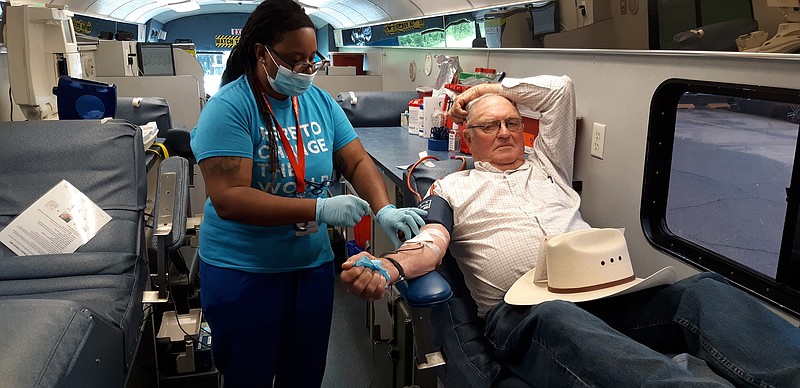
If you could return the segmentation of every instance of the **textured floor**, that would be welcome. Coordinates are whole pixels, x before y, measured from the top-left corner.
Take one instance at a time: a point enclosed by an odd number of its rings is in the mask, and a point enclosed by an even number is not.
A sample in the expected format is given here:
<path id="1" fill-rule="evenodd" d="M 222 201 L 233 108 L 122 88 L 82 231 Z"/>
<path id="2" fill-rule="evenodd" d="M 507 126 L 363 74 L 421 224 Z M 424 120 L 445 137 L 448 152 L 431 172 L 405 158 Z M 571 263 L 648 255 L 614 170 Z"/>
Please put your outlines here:
<path id="1" fill-rule="evenodd" d="M 341 387 L 356 388 L 391 388 L 392 371 L 386 342 L 372 345 L 366 325 L 366 317 L 365 304 L 359 299 L 348 293 L 337 279 L 335 294 L 333 319 L 326 370 L 322 386 L 324 388 L 337 388 Z"/>

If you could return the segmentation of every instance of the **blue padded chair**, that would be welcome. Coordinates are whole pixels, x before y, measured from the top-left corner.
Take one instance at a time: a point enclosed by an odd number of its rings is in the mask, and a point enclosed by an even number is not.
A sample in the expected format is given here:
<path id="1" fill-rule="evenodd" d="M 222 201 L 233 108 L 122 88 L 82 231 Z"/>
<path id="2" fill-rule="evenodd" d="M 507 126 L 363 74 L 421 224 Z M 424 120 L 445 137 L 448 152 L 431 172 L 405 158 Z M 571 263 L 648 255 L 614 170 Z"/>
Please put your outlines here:
<path id="1" fill-rule="evenodd" d="M 401 288 L 401 292 L 410 294 L 409 303 L 413 303 L 417 300 L 424 300 L 430 307 L 430 315 L 432 331 L 432 343 L 428 345 L 420 345 L 419 348 L 436 349 L 443 353 L 446 363 L 436 369 L 438 378 L 445 387 L 528 387 L 526 383 L 497 362 L 492 359 L 485 334 L 485 321 L 477 315 L 477 307 L 465 283 L 463 274 L 457 263 L 448 250 L 440 266 L 433 272 L 419 278 L 408 281 L 407 290 Z M 461 161 L 451 160 L 432 161 L 433 168 L 421 164 L 415 169 L 408 180 L 413 188 L 423 196 L 434 181 L 461 169 Z M 417 206 L 417 198 L 408 187 L 403 187 L 404 206 Z M 447 286 L 453 295 L 449 298 L 440 298 L 441 290 Z M 574 180 L 572 184 L 574 189 L 580 193 L 583 181 Z M 472 164 L 468 162 L 464 168 L 473 168 Z M 406 170 L 403 178 L 407 178 L 410 170 Z"/>
<path id="2" fill-rule="evenodd" d="M 435 271 L 407 282 L 400 290 L 410 305 L 429 306 L 432 338 L 422 338 L 421 341 L 431 341 L 430 344 L 418 344 L 417 349 L 441 351 L 446 363 L 436 368 L 438 379 L 446 387 L 527 387 L 525 383 L 491 358 L 485 336 L 484 320 L 477 315 L 477 307 L 464 281 L 462 272 L 448 250 L 441 264 Z M 416 167 L 409 179 L 410 168 L 404 172 L 404 176 L 414 190 L 424 196 L 431 184 L 440 178 L 464 168 L 473 168 L 471 160 L 462 168 L 462 161 L 450 159 L 432 162 L 432 167 L 421 164 Z M 417 196 L 405 185 L 403 189 L 404 206 L 418 206 Z M 441 297 L 443 288 L 449 289 L 451 297 L 447 298 Z"/>
<path id="3" fill-rule="evenodd" d="M 123 385 L 140 340 L 143 317 L 142 295 L 147 283 L 148 271 L 144 234 L 144 212 L 146 201 L 146 164 L 140 128 L 122 120 L 38 121 L 0 123 L 0 229 L 5 227 L 34 201 L 64 178 L 111 216 L 111 221 L 100 229 L 97 235 L 72 254 L 35 255 L 20 257 L 0 244 L 0 342 L 0 387 L 119 387 Z"/>
<path id="4" fill-rule="evenodd" d="M 116 107 L 115 118 L 127 120 L 136 125 L 144 125 L 150 122 L 155 122 L 159 129 L 159 137 L 165 137 L 165 132 L 173 127 L 168 103 L 165 98 L 157 97 L 118 97 Z"/>
<path id="5" fill-rule="evenodd" d="M 483 320 L 477 316 L 475 304 L 463 282 L 463 276 L 452 258 L 447 256 L 438 270 L 396 285 L 401 297 L 393 302 L 394 334 L 391 344 L 400 350 L 393 357 L 395 375 L 394 382 L 396 386 L 407 386 L 436 387 L 436 376 L 448 387 L 486 387 L 490 386 L 509 387 L 525 386 L 521 381 L 492 360 L 487 353 L 483 336 Z M 344 92 L 339 94 L 337 100 L 354 127 L 397 127 L 400 123 L 400 113 L 406 110 L 411 99 L 417 98 L 417 92 Z M 443 160 L 434 162 L 436 168 L 420 167 L 412 176 L 412 183 L 418 192 L 424 194 L 434 181 L 460 169 L 463 163 L 458 160 Z M 416 196 L 403 186 L 403 206 L 418 206 Z M 407 327 L 400 327 L 406 319 L 413 323 L 410 334 L 406 335 Z M 440 362 L 443 354 L 445 363 Z"/>
<path id="6" fill-rule="evenodd" d="M 115 118 L 127 120 L 136 125 L 144 125 L 150 122 L 155 122 L 159 130 L 157 136 L 164 139 L 164 143 L 167 147 L 172 155 L 180 156 L 186 159 L 190 162 L 190 174 L 195 163 L 193 154 L 190 147 L 190 132 L 184 128 L 174 128 L 171 118 L 169 107 L 167 100 L 161 97 L 118 97 L 117 100 Z"/>
<path id="7" fill-rule="evenodd" d="M 338 95 L 336 99 L 337 103 L 341 106 L 349 120 L 354 127 L 396 127 L 400 126 L 400 114 L 407 110 L 409 101 L 419 96 L 415 91 L 360 91 L 358 92 L 343 92 Z"/>

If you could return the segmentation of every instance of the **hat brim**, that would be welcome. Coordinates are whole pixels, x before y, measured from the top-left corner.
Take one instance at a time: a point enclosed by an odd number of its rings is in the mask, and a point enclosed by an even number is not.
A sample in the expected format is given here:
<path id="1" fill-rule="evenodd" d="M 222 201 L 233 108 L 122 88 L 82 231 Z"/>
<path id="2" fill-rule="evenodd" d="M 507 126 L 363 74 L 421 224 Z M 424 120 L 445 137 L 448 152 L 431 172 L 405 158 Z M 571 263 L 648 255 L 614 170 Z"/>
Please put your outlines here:
<path id="1" fill-rule="evenodd" d="M 516 305 L 534 305 L 553 300 L 561 300 L 573 302 L 581 302 L 630 293 L 656 286 L 672 284 L 677 280 L 675 269 L 670 265 L 645 278 L 637 278 L 630 282 L 615 286 L 598 290 L 574 293 L 554 293 L 549 291 L 546 282 L 534 283 L 533 279 L 535 270 L 529 271 L 516 281 L 505 295 L 504 300 L 507 304 Z"/>

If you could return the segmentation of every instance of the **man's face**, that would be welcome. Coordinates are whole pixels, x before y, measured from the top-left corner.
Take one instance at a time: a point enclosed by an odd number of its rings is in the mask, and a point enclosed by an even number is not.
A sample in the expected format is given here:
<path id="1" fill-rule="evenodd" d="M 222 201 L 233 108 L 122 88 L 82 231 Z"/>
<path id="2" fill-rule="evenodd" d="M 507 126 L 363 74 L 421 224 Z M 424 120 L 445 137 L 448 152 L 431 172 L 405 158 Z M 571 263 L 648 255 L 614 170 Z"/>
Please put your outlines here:
<path id="1" fill-rule="evenodd" d="M 493 134 L 487 133 L 481 128 L 466 129 L 465 139 L 475 160 L 489 162 L 496 167 L 502 169 L 512 169 L 520 166 L 524 161 L 524 143 L 522 130 L 510 131 L 507 125 L 500 125 L 499 131 Z M 521 120 L 521 116 L 515 106 L 507 99 L 498 95 L 492 95 L 478 100 L 469 106 L 466 127 L 483 126 L 493 122 L 511 120 Z"/>

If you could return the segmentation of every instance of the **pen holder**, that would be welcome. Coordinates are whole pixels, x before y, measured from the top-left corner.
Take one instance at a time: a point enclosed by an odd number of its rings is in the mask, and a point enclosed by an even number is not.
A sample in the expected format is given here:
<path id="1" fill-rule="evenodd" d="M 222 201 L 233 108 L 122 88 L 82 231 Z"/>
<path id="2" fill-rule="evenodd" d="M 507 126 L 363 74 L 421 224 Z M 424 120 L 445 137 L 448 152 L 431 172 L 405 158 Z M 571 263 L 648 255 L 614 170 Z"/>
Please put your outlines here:
<path id="1" fill-rule="evenodd" d="M 428 149 L 432 151 L 447 151 L 448 149 L 448 140 L 439 140 L 431 138 L 429 138 L 428 141 Z"/>

